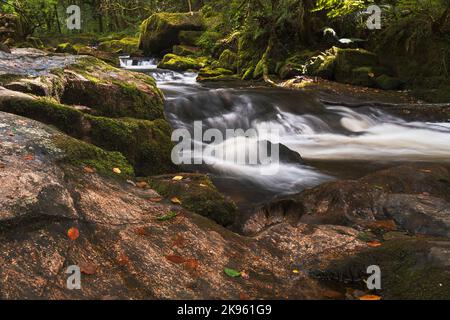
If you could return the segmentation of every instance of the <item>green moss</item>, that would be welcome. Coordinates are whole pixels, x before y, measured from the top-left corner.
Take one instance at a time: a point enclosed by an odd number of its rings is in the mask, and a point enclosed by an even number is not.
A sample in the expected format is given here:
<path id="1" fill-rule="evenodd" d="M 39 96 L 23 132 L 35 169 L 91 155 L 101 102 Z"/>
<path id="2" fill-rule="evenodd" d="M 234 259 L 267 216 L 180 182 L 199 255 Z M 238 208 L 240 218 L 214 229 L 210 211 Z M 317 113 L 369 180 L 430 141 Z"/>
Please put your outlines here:
<path id="1" fill-rule="evenodd" d="M 142 54 L 139 49 L 139 39 L 131 37 L 126 37 L 119 40 L 112 40 L 101 42 L 98 47 L 99 50 L 113 53 L 118 54 L 123 54 L 125 53 L 134 56 Z"/>
<path id="2" fill-rule="evenodd" d="M 158 68 L 167 69 L 177 71 L 194 70 L 198 70 L 205 67 L 208 59 L 204 57 L 195 58 L 191 57 L 184 57 L 178 56 L 174 54 L 168 54 L 164 56 L 162 61 L 158 64 Z"/>
<path id="3" fill-rule="evenodd" d="M 179 40 L 182 45 L 193 46 L 197 46 L 198 44 L 198 42 L 203 33 L 203 31 L 180 31 L 179 34 Z"/>
<path id="4" fill-rule="evenodd" d="M 201 55 L 201 50 L 197 47 L 188 46 L 184 45 L 177 45 L 173 47 L 173 52 L 175 55 L 182 56 L 198 56 L 200 53 Z"/>
<path id="5" fill-rule="evenodd" d="M 204 81 L 228 81 L 239 80 L 239 77 L 235 76 L 231 70 L 220 68 L 213 68 L 205 67 L 200 70 L 197 79 L 197 81 L 201 82 Z"/>
<path id="6" fill-rule="evenodd" d="M 64 152 L 64 155 L 62 161 L 69 164 L 82 167 L 90 167 L 96 170 L 97 173 L 115 177 L 120 177 L 126 179 L 132 178 L 134 175 L 134 170 L 123 155 L 118 152 L 108 152 L 90 144 L 67 136 L 59 135 L 54 138 L 55 145 Z M 118 175 L 113 172 L 113 168 L 120 168 L 122 174 Z"/>
<path id="7" fill-rule="evenodd" d="M 227 226 L 233 223 L 236 215 L 236 207 L 234 203 L 220 194 L 207 176 L 199 174 L 181 174 L 185 178 L 181 181 L 173 181 L 171 176 L 165 176 L 152 178 L 147 180 L 149 185 L 165 197 L 169 198 L 176 197 L 180 199 L 184 208 L 209 218 L 222 225 Z"/>
<path id="8" fill-rule="evenodd" d="M 68 43 L 61 43 L 63 44 L 59 44 L 56 48 L 56 52 L 59 53 L 77 54 L 78 52 L 78 50 L 74 48 L 74 47 L 72 44 Z"/>
<path id="9" fill-rule="evenodd" d="M 396 239 L 398 240 L 385 242 L 381 247 L 363 252 L 356 256 L 333 264 L 331 268 L 325 272 L 327 278 L 356 282 L 363 285 L 362 280 L 367 278 L 366 268 L 371 265 L 376 265 L 380 267 L 382 271 L 382 296 L 386 299 L 427 299 L 450 299 L 450 272 L 445 265 L 431 257 L 432 248 L 435 247 L 434 252 L 439 252 L 437 249 L 440 244 L 443 250 L 448 247 L 448 240 L 441 242 L 428 241 L 424 239 L 419 240 L 415 239 Z"/>
<path id="10" fill-rule="evenodd" d="M 199 31 L 204 29 L 203 20 L 200 14 L 196 13 L 192 15 L 188 13 L 172 13 L 160 12 L 153 15 L 142 23 L 141 28 L 141 34 L 139 42 L 139 48 L 143 50 L 146 55 L 159 54 L 165 51 L 169 51 L 173 46 L 179 44 L 179 33 L 182 31 Z"/>
<path id="11" fill-rule="evenodd" d="M 384 90 L 394 90 L 398 89 L 402 86 L 402 82 L 400 79 L 383 74 L 375 79 L 376 85 L 380 88 Z"/>
<path id="12" fill-rule="evenodd" d="M 232 70 L 232 71 L 236 72 L 238 67 L 237 62 L 238 62 L 238 58 L 237 54 L 226 48 L 220 56 L 218 61 L 219 63 L 219 67 L 226 69 Z"/>
<path id="13" fill-rule="evenodd" d="M 251 80 L 253 76 L 254 70 L 255 72 L 255 67 L 252 66 L 252 67 L 247 68 L 247 69 L 244 73 L 242 77 L 242 80 Z"/>

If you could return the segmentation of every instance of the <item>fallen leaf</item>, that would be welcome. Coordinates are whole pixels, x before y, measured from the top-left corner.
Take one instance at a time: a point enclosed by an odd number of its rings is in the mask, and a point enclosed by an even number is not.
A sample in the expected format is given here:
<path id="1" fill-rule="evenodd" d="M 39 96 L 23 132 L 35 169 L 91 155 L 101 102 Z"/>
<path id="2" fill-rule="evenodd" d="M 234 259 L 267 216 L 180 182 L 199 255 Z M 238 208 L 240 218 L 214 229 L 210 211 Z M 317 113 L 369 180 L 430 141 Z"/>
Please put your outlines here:
<path id="1" fill-rule="evenodd" d="M 240 293 L 239 295 L 239 299 L 242 300 L 250 300 L 250 298 L 244 293 Z"/>
<path id="2" fill-rule="evenodd" d="M 249 272 L 245 271 L 242 271 L 241 273 L 241 277 L 246 280 L 248 280 L 250 277 Z"/>
<path id="3" fill-rule="evenodd" d="M 158 197 L 154 198 L 150 198 L 149 201 L 156 203 L 158 203 L 164 200 L 162 199 L 164 198 Z"/>
<path id="4" fill-rule="evenodd" d="M 378 247 L 382 246 L 382 243 L 381 243 L 377 241 L 372 241 L 367 243 L 369 247 L 375 248 Z"/>
<path id="5" fill-rule="evenodd" d="M 5 164 L 0 163 L 0 169 L 3 169 L 7 166 Z"/>
<path id="6" fill-rule="evenodd" d="M 381 229 L 389 231 L 393 231 L 397 230 L 397 226 L 394 220 L 382 220 L 380 221 L 376 221 L 372 223 L 369 224 L 370 228 L 375 229 Z"/>
<path id="7" fill-rule="evenodd" d="M 86 167 L 83 168 L 84 172 L 91 174 L 95 173 L 96 172 L 94 168 L 86 166 Z"/>
<path id="8" fill-rule="evenodd" d="M 10 131 L 9 133 L 8 131 L 8 136 L 13 137 L 16 135 L 14 133 Z"/>
<path id="9" fill-rule="evenodd" d="M 180 181 L 184 179 L 184 177 L 182 176 L 176 176 L 171 180 L 176 181 Z"/>
<path id="10" fill-rule="evenodd" d="M 138 188 L 145 189 L 149 187 L 148 183 L 144 181 L 140 182 L 137 182 L 136 185 Z"/>
<path id="11" fill-rule="evenodd" d="M 83 274 L 88 275 L 95 275 L 97 272 L 97 267 L 94 265 L 90 263 L 82 263 L 78 266 L 80 266 L 80 270 Z"/>
<path id="12" fill-rule="evenodd" d="M 179 256 L 173 255 L 169 255 L 165 257 L 167 258 L 166 259 L 171 262 L 175 264 L 182 264 L 186 262 L 187 261 L 183 258 Z"/>
<path id="13" fill-rule="evenodd" d="M 69 232 L 67 233 L 69 238 L 73 241 L 77 240 L 78 239 L 80 234 L 78 229 L 74 227 L 73 227 L 67 231 Z"/>
<path id="14" fill-rule="evenodd" d="M 230 277 L 234 278 L 241 277 L 241 272 L 235 270 L 230 268 L 224 268 L 224 270 L 225 274 L 229 276 Z"/>
<path id="15" fill-rule="evenodd" d="M 28 155 L 26 155 L 23 159 L 26 161 L 33 161 L 34 160 L 34 156 L 30 154 Z"/>
<path id="16" fill-rule="evenodd" d="M 182 204 L 181 199 L 180 201 L 177 197 L 173 197 L 171 200 L 172 203 L 175 204 L 180 205 Z"/>
<path id="17" fill-rule="evenodd" d="M 293 269 L 295 270 L 291 271 L 295 274 L 299 274 L 301 272 L 297 269 Z"/>
<path id="18" fill-rule="evenodd" d="M 129 263 L 129 259 L 127 255 L 122 251 L 119 255 L 118 260 L 117 258 L 117 263 L 122 266 L 124 266 L 128 264 Z"/>
<path id="19" fill-rule="evenodd" d="M 426 169 L 419 170 L 423 173 L 432 173 L 432 170 L 427 169 Z"/>
<path id="20" fill-rule="evenodd" d="M 343 294 L 337 291 L 331 290 L 326 290 L 322 292 L 323 296 L 329 299 L 339 299 L 343 297 Z"/>
<path id="21" fill-rule="evenodd" d="M 199 186 L 205 188 L 208 186 L 206 185 L 201 183 Z"/>
<path id="22" fill-rule="evenodd" d="M 375 74 L 373 73 L 368 73 L 368 75 L 370 78 L 374 78 L 375 76 Z"/>
<path id="23" fill-rule="evenodd" d="M 122 173 L 120 169 L 118 168 L 113 168 L 113 172 L 117 174 L 121 174 Z"/>
<path id="24" fill-rule="evenodd" d="M 146 236 L 150 235 L 148 229 L 145 227 L 139 227 L 134 230 L 135 233 L 142 236 Z"/>
<path id="25" fill-rule="evenodd" d="M 169 213 L 165 215 L 158 218 L 157 220 L 160 221 L 168 221 L 178 216 L 178 213 L 174 212 L 169 212 Z"/>
<path id="26" fill-rule="evenodd" d="M 185 262 L 185 267 L 190 270 L 192 271 L 196 271 L 197 270 L 199 266 L 199 262 L 195 259 L 187 259 Z"/>
<path id="27" fill-rule="evenodd" d="M 358 298 L 359 300 L 368 301 L 377 301 L 382 300 L 382 297 L 375 295 L 365 295 L 363 296 L 362 296 Z"/>

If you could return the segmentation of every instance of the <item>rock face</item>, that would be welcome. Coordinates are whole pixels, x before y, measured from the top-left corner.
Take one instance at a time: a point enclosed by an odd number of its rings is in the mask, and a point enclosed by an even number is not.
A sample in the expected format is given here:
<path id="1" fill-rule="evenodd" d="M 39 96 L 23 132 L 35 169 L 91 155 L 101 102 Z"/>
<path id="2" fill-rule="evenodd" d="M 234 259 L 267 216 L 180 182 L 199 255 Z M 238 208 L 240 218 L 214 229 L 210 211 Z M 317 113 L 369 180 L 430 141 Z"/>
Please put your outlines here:
<path id="1" fill-rule="evenodd" d="M 357 239 L 358 231 L 345 227 L 299 225 L 295 227 L 283 223 L 274 227 L 271 231 L 252 238 L 241 237 L 205 218 L 189 212 L 164 200 L 160 202 L 150 201 L 160 196 L 151 189 L 144 190 L 127 183 L 122 175 L 108 176 L 99 171 L 84 170 L 83 166 L 109 158 L 111 162 L 101 162 L 104 167 L 125 166 L 125 160 L 116 154 L 104 154 L 98 157 L 98 148 L 91 153 L 81 152 L 86 158 L 77 162 L 58 141 L 71 138 L 32 120 L 0 112 L 1 147 L 0 152 L 0 178 L 2 191 L 0 198 L 0 298 L 5 299 L 193 299 L 327 298 L 327 290 L 302 271 L 319 267 L 318 261 L 325 264 L 335 259 L 343 259 L 365 247 L 364 243 Z M 67 267 L 77 265 L 82 271 L 81 290 L 67 290 Z M 249 278 L 230 278 L 223 271 L 225 267 L 248 272 Z M 79 237 L 69 237 L 67 231 L 72 228 L 78 229 Z M 293 274 L 293 269 L 303 270 Z M 170 215 L 172 219 L 161 219 Z"/>
<path id="2" fill-rule="evenodd" d="M 172 50 L 173 46 L 181 43 L 179 35 L 181 31 L 199 31 L 204 29 L 202 18 L 199 12 L 192 15 L 189 13 L 156 13 L 143 22 L 141 28 L 141 32 L 139 48 L 144 51 L 144 55 L 159 55 Z M 184 40 L 186 37 L 182 36 Z"/>
<path id="3" fill-rule="evenodd" d="M 275 201 L 257 210 L 244 227 L 245 233 L 252 233 L 259 232 L 267 226 L 284 221 L 319 224 L 334 224 L 365 228 L 377 221 L 384 221 L 392 219 L 399 228 L 414 234 L 424 234 L 432 236 L 450 237 L 450 217 L 449 213 L 450 189 L 450 173 L 447 168 L 439 166 L 415 165 L 407 165 L 378 172 L 358 180 L 339 181 L 326 183 L 318 187 L 303 192 L 299 194 Z"/>
<path id="4" fill-rule="evenodd" d="M 12 54 L 0 53 L 5 59 L 0 60 L 0 65 L 4 74 L 0 75 L 0 84 L 10 89 L 0 89 L 0 110 L 31 118 L 49 124 L 74 137 L 93 144 L 109 151 L 116 151 L 122 153 L 134 167 L 137 174 L 144 175 L 162 174 L 174 171 L 174 167 L 170 159 L 172 144 L 170 140 L 171 129 L 163 115 L 163 96 L 156 86 L 154 79 L 147 75 L 120 70 L 92 57 L 58 56 L 45 54 L 37 50 L 17 50 Z M 10 93 L 14 90 L 27 94 L 19 96 Z"/>

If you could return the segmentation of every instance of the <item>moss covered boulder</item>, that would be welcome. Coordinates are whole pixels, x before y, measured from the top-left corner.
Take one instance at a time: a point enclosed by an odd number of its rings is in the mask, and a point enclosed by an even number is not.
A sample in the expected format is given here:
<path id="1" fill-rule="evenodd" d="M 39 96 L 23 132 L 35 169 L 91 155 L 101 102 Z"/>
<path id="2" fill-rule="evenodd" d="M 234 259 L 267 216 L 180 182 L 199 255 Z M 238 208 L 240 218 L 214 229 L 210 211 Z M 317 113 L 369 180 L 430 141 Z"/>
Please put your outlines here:
<path id="1" fill-rule="evenodd" d="M 197 46 L 199 40 L 203 33 L 203 31 L 188 31 L 184 30 L 179 32 L 179 40 L 180 44 L 190 46 Z"/>
<path id="2" fill-rule="evenodd" d="M 40 51 L 33 51 L 34 56 L 30 58 L 31 52 L 14 51 L 13 54 L 7 55 L 0 62 L 0 84 L 10 89 L 45 97 L 50 97 L 63 104 L 88 107 L 93 115 L 116 118 L 123 117 L 128 117 L 151 120 L 164 118 L 163 109 L 163 96 L 152 77 L 144 74 L 131 72 L 113 67 L 106 63 L 93 57 L 86 56 L 61 56 L 48 54 Z"/>
<path id="3" fill-rule="evenodd" d="M 204 29 L 202 16 L 198 13 L 191 14 L 189 13 L 164 13 L 155 13 L 141 24 L 141 34 L 139 42 L 139 47 L 146 55 L 159 54 L 170 51 L 174 45 L 180 44 L 180 39 L 179 37 L 180 31 L 199 31 Z"/>
<path id="4" fill-rule="evenodd" d="M 158 68 L 172 70 L 177 71 L 194 70 L 198 70 L 205 67 L 208 61 L 207 57 L 197 57 L 199 58 L 191 57 L 186 57 L 180 56 L 173 54 L 166 54 L 162 60 L 158 65 Z"/>
<path id="5" fill-rule="evenodd" d="M 236 205 L 231 201 L 218 192 L 216 188 L 207 176 L 200 174 L 181 174 L 177 177 L 182 177 L 182 180 L 174 179 L 174 175 L 156 177 L 149 179 L 145 179 L 149 186 L 157 191 L 162 195 L 170 199 L 175 197 L 181 201 L 181 205 L 188 210 L 209 218 L 221 225 L 226 226 L 233 224 L 237 211 Z"/>
<path id="6" fill-rule="evenodd" d="M 205 67 L 200 70 L 197 79 L 197 81 L 201 82 L 212 81 L 232 81 L 239 80 L 239 77 L 235 75 L 233 71 L 227 69 L 221 68 L 217 68 Z"/>
<path id="7" fill-rule="evenodd" d="M 87 114 L 72 106 L 64 105 L 48 98 L 35 98 L 26 94 L 0 88 L 0 111 L 11 113 L 33 119 L 52 126 L 73 137 L 85 141 L 108 151 L 120 152 L 135 169 L 138 175 L 155 175 L 174 171 L 175 167 L 171 160 L 171 151 L 173 146 L 170 138 L 171 134 L 171 126 L 163 119 L 158 119 L 153 121 L 128 118 L 115 119 Z"/>
<path id="8" fill-rule="evenodd" d="M 133 56 L 141 56 L 142 52 L 139 48 L 139 39 L 131 37 L 127 37 L 117 40 L 110 40 L 102 42 L 98 45 L 98 50 L 118 54 L 127 54 Z"/>

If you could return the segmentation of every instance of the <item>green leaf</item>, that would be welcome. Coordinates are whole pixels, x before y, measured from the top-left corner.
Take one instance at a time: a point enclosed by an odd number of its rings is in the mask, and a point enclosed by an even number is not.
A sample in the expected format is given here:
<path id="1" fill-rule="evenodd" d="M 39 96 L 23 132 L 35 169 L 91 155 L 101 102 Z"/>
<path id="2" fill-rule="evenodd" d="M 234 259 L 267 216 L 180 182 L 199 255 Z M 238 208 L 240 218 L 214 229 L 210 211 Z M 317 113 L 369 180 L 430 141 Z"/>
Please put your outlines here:
<path id="1" fill-rule="evenodd" d="M 178 216 L 178 213 L 174 212 L 169 212 L 169 213 L 165 215 L 158 218 L 157 220 L 160 221 L 168 221 Z"/>
<path id="2" fill-rule="evenodd" d="M 229 277 L 238 278 L 236 277 L 241 277 L 241 272 L 239 272 L 233 269 L 227 268 L 224 269 L 225 274 L 229 276 Z"/>

